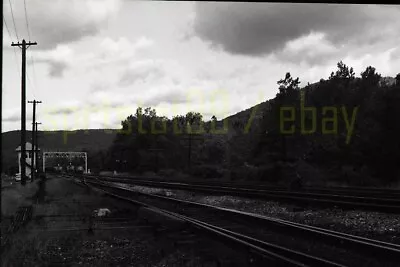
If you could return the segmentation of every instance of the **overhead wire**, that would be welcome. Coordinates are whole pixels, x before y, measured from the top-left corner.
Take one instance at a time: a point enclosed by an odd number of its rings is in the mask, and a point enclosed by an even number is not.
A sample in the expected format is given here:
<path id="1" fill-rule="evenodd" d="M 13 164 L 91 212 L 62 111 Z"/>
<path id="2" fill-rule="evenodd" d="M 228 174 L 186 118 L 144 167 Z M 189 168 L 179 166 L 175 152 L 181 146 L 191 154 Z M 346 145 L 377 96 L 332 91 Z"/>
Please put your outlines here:
<path id="1" fill-rule="evenodd" d="M 36 98 L 35 94 L 36 80 L 33 62 L 34 62 L 33 59 L 32 52 L 30 55 L 31 59 L 31 63 L 32 63 L 34 86 L 33 86 L 31 81 L 29 77 L 29 72 L 27 72 L 27 76 L 28 80 L 29 83 L 32 88 L 32 93 L 34 98 Z M 27 32 L 28 32 L 29 41 L 31 41 L 31 38 L 29 26 L 29 22 L 28 18 L 26 5 L 26 1 L 24 0 L 24 6 L 25 16 Z"/>
<path id="2" fill-rule="evenodd" d="M 19 43 L 19 39 L 17 30 L 14 17 L 12 6 L 11 1 L 9 0 L 10 8 L 13 22 L 15 33 L 18 41 Z"/>
<path id="3" fill-rule="evenodd" d="M 13 49 L 15 58 L 14 56 L 14 58 L 16 62 L 19 75 L 21 76 L 21 71 L 19 67 L 19 64 L 17 54 L 14 46 Z M 3 18 L 4 24 L 6 27 L 8 34 L 10 38 L 11 41 L 12 37 L 6 21 L 4 16 L 3 14 Z"/>
<path id="4" fill-rule="evenodd" d="M 24 0 L 24 9 L 25 13 L 26 25 L 28 33 L 29 41 L 31 41 L 31 37 L 29 28 L 29 24 L 28 19 L 26 7 L 26 1 Z"/>
<path id="5" fill-rule="evenodd" d="M 6 29 L 11 40 L 11 34 L 6 21 L 4 17 L 4 14 L 3 17 L 4 24 L 6 27 Z"/>

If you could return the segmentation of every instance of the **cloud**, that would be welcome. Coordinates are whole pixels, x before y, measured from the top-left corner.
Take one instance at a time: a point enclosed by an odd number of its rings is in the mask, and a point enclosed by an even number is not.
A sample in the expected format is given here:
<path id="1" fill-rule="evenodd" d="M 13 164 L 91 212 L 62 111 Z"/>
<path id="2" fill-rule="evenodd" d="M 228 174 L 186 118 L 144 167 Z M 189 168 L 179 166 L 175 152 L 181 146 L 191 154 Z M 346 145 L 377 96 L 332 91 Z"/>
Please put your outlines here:
<path id="1" fill-rule="evenodd" d="M 19 108 L 15 109 L 12 109 L 5 111 L 3 116 L 2 119 L 3 122 L 8 122 L 6 123 L 15 122 L 21 122 L 21 109 Z M 32 114 L 27 113 L 26 116 L 26 120 L 32 120 Z"/>
<path id="2" fill-rule="evenodd" d="M 131 63 L 131 64 L 126 71 L 122 74 L 119 82 L 119 86 L 128 86 L 138 81 L 148 82 L 148 81 L 161 79 L 165 74 L 164 69 L 163 62 L 159 60 L 142 60 L 138 61 Z"/>
<path id="3" fill-rule="evenodd" d="M 162 103 L 175 104 L 180 104 L 188 102 L 188 98 L 187 94 L 181 91 L 172 91 L 172 90 L 168 92 L 162 92 L 154 96 L 152 96 L 143 101 L 143 105 L 146 106 L 156 106 Z"/>
<path id="4" fill-rule="evenodd" d="M 63 114 L 68 115 L 73 113 L 77 111 L 77 109 L 72 107 L 61 107 L 63 108 L 59 108 L 51 111 L 47 114 L 54 115 L 58 115 Z"/>
<path id="5" fill-rule="evenodd" d="M 34 51 L 35 63 L 44 63 L 49 64 L 49 76 L 58 78 L 62 77 L 67 70 L 72 69 L 76 70 L 79 73 L 97 73 L 108 67 L 117 68 L 125 68 L 135 57 L 138 51 L 142 51 L 154 45 L 153 41 L 145 36 L 141 36 L 133 42 L 126 38 L 122 37 L 115 40 L 108 37 L 101 39 L 99 43 L 91 52 L 83 53 L 76 50 L 65 44 L 61 45 L 57 45 L 54 49 L 45 51 Z M 29 60 L 27 64 L 32 64 Z"/>
<path id="6" fill-rule="evenodd" d="M 133 42 L 128 39 L 124 37 L 120 37 L 119 39 L 115 40 L 108 37 L 102 40 L 99 47 L 98 51 L 90 55 L 92 63 L 90 67 L 100 67 L 107 66 L 111 64 L 119 64 L 123 63 L 128 64 L 133 57 L 140 51 L 150 48 L 154 45 L 154 41 L 150 39 L 145 36 L 141 36 Z"/>
<path id="7" fill-rule="evenodd" d="M 121 0 L 33 0 L 26 1 L 29 24 L 32 41 L 38 41 L 37 50 L 48 50 L 56 48 L 60 44 L 66 44 L 78 41 L 88 36 L 93 36 L 99 33 L 106 23 L 109 18 L 116 14 L 120 7 Z M 12 1 L 15 21 L 19 23 L 16 27 L 20 30 L 25 28 L 25 20 L 24 1 L 20 0 L 18 1 Z M 10 5 L 4 5 L 4 14 L 8 22 L 12 22 Z M 28 36 L 23 30 L 19 35 Z"/>
<path id="8" fill-rule="evenodd" d="M 73 61 L 71 59 L 75 56 L 73 50 L 67 45 L 58 45 L 54 50 L 46 51 L 45 52 L 41 51 L 35 53 L 35 63 L 45 63 L 49 65 L 49 69 L 48 72 L 50 77 L 59 78 L 63 77 L 64 72 L 68 69 Z M 32 62 L 28 60 L 27 64 L 32 64 Z"/>
<path id="9" fill-rule="evenodd" d="M 235 55 L 257 56 L 280 52 L 285 48 L 295 50 L 293 45 L 302 45 L 298 43 L 287 44 L 291 41 L 307 38 L 312 32 L 323 35 L 322 42 L 326 49 L 334 50 L 335 47 L 350 46 L 354 47 L 364 44 L 376 44 L 386 41 L 399 30 L 400 20 L 400 8 L 396 6 L 342 5 L 318 4 L 244 3 L 229 3 L 197 2 L 196 7 L 196 15 L 194 23 L 194 30 L 197 36 L 206 41 L 215 48 Z M 317 58 L 311 51 L 302 58 Z M 297 53 L 302 53 L 301 48 Z"/>
<path id="10" fill-rule="evenodd" d="M 50 115 L 69 115 L 81 109 L 82 103 L 83 102 L 77 101 L 69 101 L 71 102 L 66 102 L 61 105 L 62 106 L 52 107 L 46 106 L 43 111 L 43 113 Z"/>
<path id="11" fill-rule="evenodd" d="M 62 77 L 64 72 L 67 68 L 68 66 L 65 62 L 49 60 L 39 60 L 38 63 L 42 62 L 44 63 L 48 63 L 50 68 L 49 69 L 49 76 L 51 77 L 58 78 Z"/>
<path id="12" fill-rule="evenodd" d="M 400 60 L 400 46 L 399 46 L 395 48 L 391 51 L 390 56 L 392 57 L 390 57 L 392 61 Z"/>
<path id="13" fill-rule="evenodd" d="M 295 63 L 299 63 L 303 62 L 311 65 L 326 64 L 330 60 L 335 60 L 341 53 L 340 49 L 334 45 L 326 39 L 326 34 L 320 33 L 311 32 L 310 34 L 295 39 L 287 42 L 282 50 L 273 54 L 277 59 L 286 62 Z M 323 61 L 320 59 L 323 58 Z"/>
<path id="14" fill-rule="evenodd" d="M 2 120 L 5 122 L 13 122 L 20 121 L 21 119 L 20 112 L 17 110 L 12 110 L 5 113 L 7 114 L 4 114 Z"/>

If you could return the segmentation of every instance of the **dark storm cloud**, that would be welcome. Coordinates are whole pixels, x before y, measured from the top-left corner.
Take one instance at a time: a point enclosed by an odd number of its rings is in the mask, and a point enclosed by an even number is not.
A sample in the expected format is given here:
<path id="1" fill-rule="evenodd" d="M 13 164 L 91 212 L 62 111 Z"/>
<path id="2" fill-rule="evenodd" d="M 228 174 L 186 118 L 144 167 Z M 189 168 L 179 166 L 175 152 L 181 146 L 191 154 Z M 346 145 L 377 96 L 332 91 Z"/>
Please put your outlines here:
<path id="1" fill-rule="evenodd" d="M 194 32 L 201 38 L 209 42 L 212 46 L 220 48 L 230 53 L 234 54 L 254 56 L 265 55 L 282 50 L 287 42 L 314 32 L 321 32 L 326 33 L 326 39 L 334 45 L 365 43 L 382 41 L 381 30 L 386 27 L 395 26 L 400 16 L 399 7 L 355 5 L 301 4 L 257 3 L 231 3 L 197 2 L 196 7 L 196 15 L 194 23 Z"/>
<path id="2" fill-rule="evenodd" d="M 75 25 L 71 25 L 65 24 L 49 27 L 48 23 L 37 23 L 36 28 L 34 28 L 36 35 L 40 36 L 40 46 L 37 46 L 36 50 L 51 50 L 56 48 L 60 44 L 70 43 L 81 40 L 83 38 L 89 36 L 95 36 L 100 30 L 96 24 L 91 24 L 83 25 L 79 28 Z"/>
<path id="3" fill-rule="evenodd" d="M 25 7 L 26 7 L 29 20 L 29 26 L 32 40 L 37 41 L 38 45 L 34 50 L 51 50 L 55 48 L 60 44 L 70 43 L 78 41 L 88 36 L 93 36 L 99 33 L 109 17 L 115 14 L 119 8 L 119 0 L 98 0 L 94 1 L 90 0 L 33 0 L 29 1 L 11 1 L 13 8 L 13 16 L 16 22 L 19 26 L 19 30 L 20 35 L 28 36 L 21 25 L 25 25 Z M 4 5 L 4 16 L 9 25 L 12 20 L 11 9 L 8 3 Z"/>

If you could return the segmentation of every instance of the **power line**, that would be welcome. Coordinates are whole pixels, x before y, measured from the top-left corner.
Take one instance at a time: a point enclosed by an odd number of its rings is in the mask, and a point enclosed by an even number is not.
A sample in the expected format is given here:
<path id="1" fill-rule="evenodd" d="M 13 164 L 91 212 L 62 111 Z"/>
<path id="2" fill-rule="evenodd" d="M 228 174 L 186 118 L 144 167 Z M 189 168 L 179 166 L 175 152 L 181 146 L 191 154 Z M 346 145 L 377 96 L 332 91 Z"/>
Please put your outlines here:
<path id="1" fill-rule="evenodd" d="M 35 94 L 36 80 L 36 76 L 35 71 L 33 58 L 32 54 L 30 55 L 31 59 L 32 66 L 33 72 L 33 82 L 34 86 L 33 87 L 31 81 L 29 78 L 29 72 L 27 72 L 27 75 L 28 81 L 32 88 L 32 92 L 35 99 L 36 98 Z M 25 16 L 27 30 L 30 41 L 31 37 L 28 17 L 27 12 L 26 4 L 26 0 L 24 0 L 24 4 Z"/>
<path id="2" fill-rule="evenodd" d="M 31 39 L 29 27 L 29 25 L 28 18 L 26 8 L 26 1 L 24 0 L 24 7 L 25 13 L 26 25 L 28 33 L 29 39 L 30 41 Z"/>
<path id="3" fill-rule="evenodd" d="M 9 0 L 10 7 L 12 16 L 13 22 L 14 27 L 16 36 L 19 43 L 19 39 L 16 26 L 14 17 L 13 12 L 11 1 Z"/>
<path id="4" fill-rule="evenodd" d="M 14 53 L 15 58 L 14 56 L 14 58 L 16 62 L 19 75 L 21 76 L 20 69 L 19 70 L 19 65 L 16 52 L 15 47 L 13 47 Z M 11 41 L 12 37 L 6 21 L 4 16 L 3 14 L 3 18 L 4 24 L 6 27 L 8 34 L 10 38 Z"/>
<path id="5" fill-rule="evenodd" d="M 7 30 L 8 34 L 10 38 L 10 41 L 12 39 L 8 26 L 4 17 L 4 14 L 3 16 L 3 20 Z"/>

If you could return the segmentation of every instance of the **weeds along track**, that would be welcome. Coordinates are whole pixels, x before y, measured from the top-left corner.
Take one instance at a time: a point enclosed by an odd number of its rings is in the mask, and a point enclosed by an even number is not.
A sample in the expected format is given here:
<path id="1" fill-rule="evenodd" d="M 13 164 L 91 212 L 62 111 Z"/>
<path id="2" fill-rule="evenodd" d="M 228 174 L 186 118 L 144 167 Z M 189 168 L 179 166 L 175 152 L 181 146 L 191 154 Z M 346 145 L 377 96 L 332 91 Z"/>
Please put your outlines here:
<path id="1" fill-rule="evenodd" d="M 13 217 L 6 231 L 1 233 L 2 238 L 1 239 L 1 252 L 0 254 L 2 254 L 9 248 L 11 239 L 13 234 L 17 232 L 18 230 L 26 225 L 29 220 L 31 220 L 33 212 L 33 207 L 31 206 L 23 206 L 19 207 L 16 213 Z"/>
<path id="2" fill-rule="evenodd" d="M 199 230 L 210 235 L 214 238 L 221 238 L 230 244 L 235 245 L 258 255 L 264 259 L 275 262 L 278 266 L 389 266 L 397 266 L 400 255 L 400 246 L 398 245 L 333 231 L 254 214 L 193 202 L 163 196 L 141 193 L 117 184 L 93 179 L 85 179 L 73 178 L 88 185 L 116 197 L 121 198 L 155 210 L 168 216 L 172 216 L 188 222 Z"/>
<path id="3" fill-rule="evenodd" d="M 335 206 L 347 209 L 357 209 L 395 213 L 400 213 L 400 192 L 396 190 L 375 189 L 365 189 L 355 188 L 351 189 L 339 188 L 332 189 L 322 188 L 306 188 L 300 191 L 292 191 L 279 187 L 272 187 L 249 185 L 241 185 L 229 183 L 218 183 L 182 182 L 172 181 L 148 180 L 132 178 L 109 177 L 88 175 L 81 175 L 86 179 L 94 179 L 109 182 L 114 182 L 163 188 L 183 190 L 199 192 L 210 194 L 226 194 L 236 196 L 251 198 L 274 200 L 278 201 L 293 202 L 304 205 L 311 205 L 323 207 L 333 207 Z"/>

